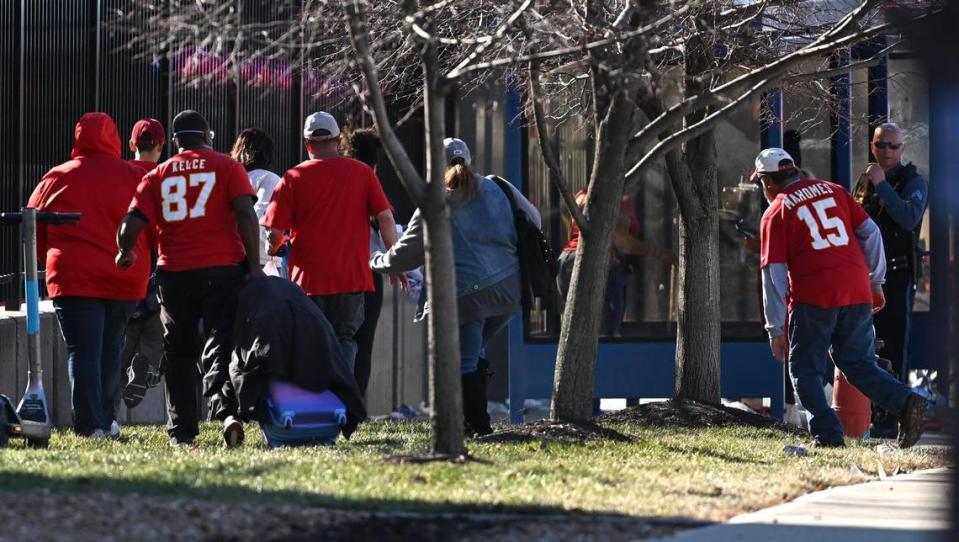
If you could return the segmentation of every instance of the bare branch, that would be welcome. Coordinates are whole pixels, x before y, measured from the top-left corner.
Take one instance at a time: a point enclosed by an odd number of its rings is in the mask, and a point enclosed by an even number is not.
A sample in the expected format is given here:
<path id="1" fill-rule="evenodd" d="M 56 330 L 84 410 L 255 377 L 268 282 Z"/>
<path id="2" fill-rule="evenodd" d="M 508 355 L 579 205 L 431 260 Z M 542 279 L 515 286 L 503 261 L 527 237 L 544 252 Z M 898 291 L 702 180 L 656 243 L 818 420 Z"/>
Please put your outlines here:
<path id="1" fill-rule="evenodd" d="M 847 74 L 857 69 L 872 67 L 878 65 L 886 53 L 900 45 L 903 41 L 899 40 L 884 48 L 869 58 L 850 64 L 827 70 L 799 74 L 783 78 L 782 83 L 794 83 L 835 77 Z"/>
<path id="2" fill-rule="evenodd" d="M 552 140 L 545 116 L 541 99 L 542 93 L 539 76 L 538 63 L 534 60 L 529 63 L 529 91 L 542 155 L 550 173 L 549 177 L 552 183 L 559 192 L 573 220 L 579 228 L 581 232 L 586 233 L 589 228 L 589 224 L 581 209 L 577 204 L 563 173 L 554 149 Z"/>
<path id="3" fill-rule="evenodd" d="M 507 19 L 503 21 L 493 34 L 492 39 L 488 42 L 481 43 L 476 47 L 474 51 L 458 64 L 447 74 L 447 78 L 452 80 L 458 78 L 461 74 L 463 69 L 470 65 L 473 61 L 486 51 L 487 48 L 497 41 L 502 38 L 505 33 L 523 14 L 532 3 L 532 0 L 525 0 Z"/>
<path id="4" fill-rule="evenodd" d="M 658 143 L 643 156 L 626 174 L 628 189 L 632 188 L 639 179 L 639 174 L 645 169 L 646 165 L 657 159 L 663 154 L 686 141 L 696 137 L 710 130 L 717 121 L 731 112 L 744 101 L 753 95 L 759 92 L 771 83 L 771 80 L 767 79 L 761 81 L 716 111 L 711 113 L 699 121 L 681 130 L 675 132 Z"/>
<path id="5" fill-rule="evenodd" d="M 456 76 L 460 77 L 467 73 L 505 66 L 560 57 L 577 53 L 583 53 L 591 50 L 608 46 L 615 43 L 638 37 L 651 32 L 690 10 L 691 6 L 687 5 L 679 9 L 671 12 L 653 23 L 629 32 L 621 33 L 611 37 L 590 42 L 584 45 L 564 48 L 527 55 L 513 57 L 501 58 L 486 62 L 472 65 L 459 70 Z M 446 77 L 452 79 L 451 74 Z"/>
<path id="6" fill-rule="evenodd" d="M 398 138 L 390 123 L 377 72 L 371 56 L 366 20 L 362 5 L 362 0 L 354 0 L 343 4 L 348 19 L 350 39 L 356 54 L 356 60 L 362 70 L 366 85 L 366 94 L 374 116 L 375 125 L 388 155 L 401 181 L 415 204 L 419 206 L 426 201 L 427 184 L 414 167 L 412 162 Z"/>
<path id="7" fill-rule="evenodd" d="M 692 111 L 699 110 L 722 101 L 725 94 L 741 92 L 742 88 L 756 88 L 757 81 L 775 81 L 790 69 L 807 59 L 851 45 L 879 34 L 897 25 L 896 23 L 885 23 L 830 41 L 824 42 L 820 39 L 773 62 L 734 79 L 708 92 L 691 97 L 673 106 L 649 123 L 631 139 L 631 146 L 645 147 L 653 142 L 665 128 Z M 911 23 L 918 22 L 934 14 L 930 13 L 911 19 Z M 845 19 L 837 23 L 837 27 L 852 24 Z"/>

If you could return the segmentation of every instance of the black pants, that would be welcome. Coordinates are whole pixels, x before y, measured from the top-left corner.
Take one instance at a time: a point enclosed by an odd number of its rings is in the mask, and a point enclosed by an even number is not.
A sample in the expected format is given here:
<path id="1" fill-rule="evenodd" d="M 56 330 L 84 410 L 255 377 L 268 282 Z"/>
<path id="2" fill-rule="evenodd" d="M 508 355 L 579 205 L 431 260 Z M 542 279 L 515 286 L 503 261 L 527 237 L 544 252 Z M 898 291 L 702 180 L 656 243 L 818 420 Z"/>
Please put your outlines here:
<path id="1" fill-rule="evenodd" d="M 372 360 L 372 353 L 378 319 L 382 308 L 384 292 L 383 275 L 373 272 L 373 278 L 375 290 L 364 294 L 364 320 L 354 337 L 357 347 L 357 352 L 354 370 L 354 375 L 364 397 L 366 396 L 366 392 L 371 372 Z"/>
<path id="2" fill-rule="evenodd" d="M 165 381 L 169 435 L 181 441 L 191 441 L 198 433 L 198 403 L 196 393 L 198 377 L 198 358 L 201 363 L 203 378 L 202 394 L 207 397 L 223 392 L 229 381 L 228 371 L 233 345 L 233 327 L 238 291 L 245 281 L 246 269 L 242 266 L 237 265 L 176 272 L 157 271 L 158 290 L 161 303 L 161 318 L 164 330 L 164 349 L 163 370 Z M 199 326 L 201 321 L 203 334 L 206 338 L 205 344 L 201 343 Z"/>
<path id="3" fill-rule="evenodd" d="M 324 314 L 331 325 L 343 351 L 344 355 L 352 370 L 355 364 L 357 353 L 357 344 L 354 337 L 364 321 L 364 292 L 310 296 Z"/>
<path id="4" fill-rule="evenodd" d="M 906 269 L 887 272 L 886 279 L 883 289 L 887 305 L 879 312 L 874 315 L 874 323 L 876 330 L 876 336 L 884 341 L 885 347 L 878 354 L 892 362 L 894 373 L 899 380 L 907 382 L 910 368 L 908 361 L 909 336 L 911 324 L 912 305 L 915 293 L 915 289 L 912 274 Z"/>

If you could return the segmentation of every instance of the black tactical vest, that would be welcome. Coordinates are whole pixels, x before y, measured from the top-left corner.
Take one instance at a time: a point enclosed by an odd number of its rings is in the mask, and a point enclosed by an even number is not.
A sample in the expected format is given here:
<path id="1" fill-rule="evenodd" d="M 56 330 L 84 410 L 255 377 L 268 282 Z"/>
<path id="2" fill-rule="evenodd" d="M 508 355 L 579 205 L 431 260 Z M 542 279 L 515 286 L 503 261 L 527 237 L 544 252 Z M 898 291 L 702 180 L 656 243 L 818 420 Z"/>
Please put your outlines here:
<path id="1" fill-rule="evenodd" d="M 855 198 L 877 225 L 881 232 L 887 264 L 887 272 L 894 271 L 906 270 L 915 276 L 918 271 L 918 242 L 921 223 L 913 230 L 906 230 L 900 227 L 887 211 L 872 183 L 863 175 L 857 184 L 855 192 Z M 919 175 L 914 164 L 910 163 L 900 168 L 895 175 L 887 180 L 899 196 L 905 198 L 903 192 L 905 187 L 909 181 Z"/>

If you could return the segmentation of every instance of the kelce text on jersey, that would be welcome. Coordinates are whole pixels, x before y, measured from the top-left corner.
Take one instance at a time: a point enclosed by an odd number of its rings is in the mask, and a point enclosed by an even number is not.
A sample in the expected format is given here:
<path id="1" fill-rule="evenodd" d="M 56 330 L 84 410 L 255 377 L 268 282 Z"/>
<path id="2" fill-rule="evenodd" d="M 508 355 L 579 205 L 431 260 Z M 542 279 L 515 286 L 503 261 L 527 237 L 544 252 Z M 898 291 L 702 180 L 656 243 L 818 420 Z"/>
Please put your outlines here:
<path id="1" fill-rule="evenodd" d="M 191 170 L 202 170 L 206 169 L 205 163 L 206 159 L 194 159 L 190 160 L 176 161 L 171 162 L 171 172 L 175 173 L 179 172 L 183 172 Z"/>

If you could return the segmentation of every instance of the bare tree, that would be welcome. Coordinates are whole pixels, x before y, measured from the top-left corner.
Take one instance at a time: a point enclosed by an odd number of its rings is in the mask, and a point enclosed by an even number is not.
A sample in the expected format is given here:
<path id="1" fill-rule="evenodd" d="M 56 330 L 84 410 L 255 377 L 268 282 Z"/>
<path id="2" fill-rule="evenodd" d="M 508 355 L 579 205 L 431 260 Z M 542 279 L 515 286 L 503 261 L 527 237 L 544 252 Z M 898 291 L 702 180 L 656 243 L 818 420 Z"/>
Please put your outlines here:
<path id="1" fill-rule="evenodd" d="M 622 45 L 605 51 L 588 49 L 580 59 L 565 58 L 566 66 L 589 65 L 597 149 L 583 214 L 572 213 L 582 232 L 562 326 L 555 378 L 552 418 L 565 421 L 584 421 L 590 417 L 598 335 L 599 305 L 606 274 L 610 242 L 618 210 L 615 205 L 624 191 L 639 181 L 657 159 L 665 158 L 680 211 L 679 296 L 675 395 L 681 398 L 717 403 L 720 397 L 719 376 L 720 317 L 719 302 L 718 207 L 715 143 L 712 132 L 714 125 L 747 100 L 790 77 L 828 77 L 828 72 L 801 75 L 794 73 L 800 64 L 891 30 L 889 23 L 869 26 L 879 2 L 866 0 L 849 12 L 815 23 L 789 13 L 796 2 L 725 7 L 722 2 L 700 2 L 677 27 L 673 6 L 633 1 L 607 20 L 586 20 L 594 34 L 604 34 Z M 662 90 L 668 85 L 667 72 L 648 52 L 654 48 L 662 57 L 680 57 L 685 70 L 684 95 L 676 104 L 665 104 Z M 765 16 L 778 30 L 764 39 L 751 30 L 754 22 Z M 620 111 L 614 116 L 607 115 L 619 98 L 634 104 L 645 114 Z M 536 79 L 531 87 L 537 126 L 545 127 Z M 544 153 L 554 184 L 562 181 L 562 175 L 547 149 Z M 734 51 L 721 63 L 713 56 L 720 44 Z M 636 130 L 623 148 L 617 145 L 623 130 Z M 636 158 L 631 163 L 610 155 L 612 151 Z M 645 47 L 630 40 L 645 40 L 653 45 Z M 640 122 L 637 130 L 628 124 L 635 118 Z M 631 79 L 643 82 L 634 87 L 625 82 Z M 746 71 L 736 78 L 727 74 Z M 531 70 L 531 80 L 541 77 Z"/>
<path id="2" fill-rule="evenodd" d="M 460 356 L 456 296 L 455 268 L 449 218 L 450 214 L 444 181 L 445 161 L 443 138 L 445 134 L 444 117 L 444 104 L 449 88 L 440 70 L 436 38 L 430 35 L 431 26 L 411 1 L 407 3 L 410 25 L 423 24 L 424 35 L 416 35 L 419 42 L 423 82 L 423 100 L 426 119 L 427 162 L 425 180 L 416 170 L 396 135 L 388 115 L 380 87 L 380 81 L 370 49 L 364 2 L 356 1 L 343 5 L 349 21 L 351 42 L 365 82 L 365 95 L 372 107 L 377 129 L 381 136 L 386 150 L 405 187 L 422 213 L 426 226 L 425 232 L 427 285 L 431 308 L 428 326 L 429 360 L 429 393 L 432 427 L 432 453 L 443 456 L 459 456 L 465 454 L 461 394 L 458 361 Z"/>
<path id="3" fill-rule="evenodd" d="M 458 349 L 454 270 L 442 172 L 443 102 L 456 85 L 462 89 L 505 74 L 528 80 L 529 116 L 536 124 L 549 176 L 582 233 L 562 321 L 551 417 L 565 421 L 582 421 L 590 418 L 602 298 L 621 197 L 659 160 L 664 158 L 681 211 L 676 396 L 715 403 L 719 401 L 719 275 L 716 160 L 713 127 L 748 99 L 791 78 L 808 79 L 833 76 L 828 70 L 802 74 L 800 65 L 893 29 L 891 24 L 873 24 L 879 1 L 865 0 L 853 9 L 843 0 L 830 12 L 807 13 L 801 0 L 768 0 L 746 4 L 725 0 L 678 3 L 665 0 L 588 0 L 566 3 L 543 0 L 440 0 L 434 3 L 309 0 L 278 10 L 276 21 L 244 22 L 232 3 L 184 2 L 149 19 L 161 32 L 143 33 L 144 39 L 180 46 L 186 41 L 227 56 L 226 70 L 248 59 L 318 51 L 326 75 L 351 81 L 365 107 L 372 113 L 392 163 L 427 222 L 427 282 L 433 310 L 430 320 L 430 391 L 433 414 L 433 453 L 456 455 L 463 453 L 461 402 L 456 364 Z M 555 111 L 587 120 L 596 142 L 584 209 L 578 208 L 550 143 Z M 426 117 L 427 175 L 420 175 L 397 138 L 386 109 L 384 96 L 410 98 Z M 670 103 L 665 93 L 675 66 L 683 67 L 682 96 Z"/>

